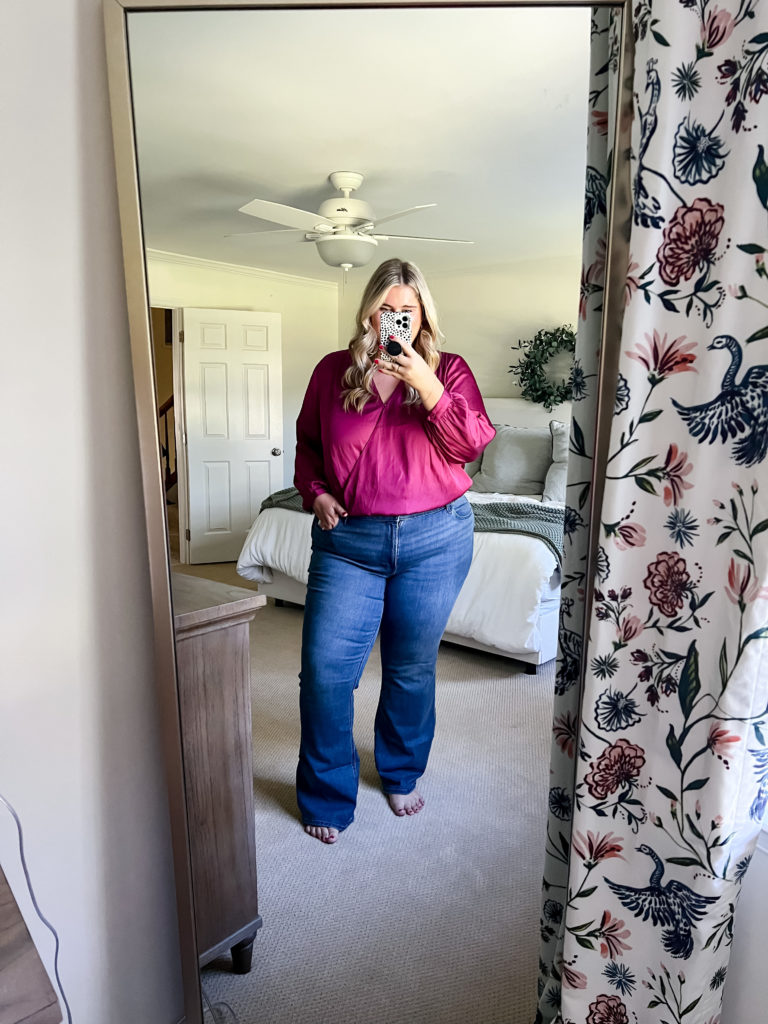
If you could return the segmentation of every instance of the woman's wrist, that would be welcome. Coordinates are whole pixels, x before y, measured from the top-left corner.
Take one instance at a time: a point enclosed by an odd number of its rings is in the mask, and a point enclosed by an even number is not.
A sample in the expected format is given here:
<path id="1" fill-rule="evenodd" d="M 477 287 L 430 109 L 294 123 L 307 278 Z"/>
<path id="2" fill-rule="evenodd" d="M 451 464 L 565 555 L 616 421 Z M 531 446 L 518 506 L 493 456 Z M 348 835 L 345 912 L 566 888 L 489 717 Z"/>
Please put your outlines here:
<path id="1" fill-rule="evenodd" d="M 428 413 L 437 405 L 445 390 L 444 386 L 436 377 L 434 381 L 427 385 L 424 389 L 420 391 L 420 396 L 425 409 Z"/>

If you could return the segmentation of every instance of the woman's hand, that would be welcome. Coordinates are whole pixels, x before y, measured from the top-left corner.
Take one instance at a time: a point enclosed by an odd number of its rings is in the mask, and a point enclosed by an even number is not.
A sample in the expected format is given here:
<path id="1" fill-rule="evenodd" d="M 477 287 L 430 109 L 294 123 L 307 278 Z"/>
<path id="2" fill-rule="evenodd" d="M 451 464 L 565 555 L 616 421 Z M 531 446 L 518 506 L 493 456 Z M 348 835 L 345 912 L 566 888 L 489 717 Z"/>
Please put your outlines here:
<path id="1" fill-rule="evenodd" d="M 318 520 L 321 529 L 326 530 L 332 530 L 338 523 L 340 518 L 346 518 L 348 514 L 346 510 L 336 499 L 331 493 L 321 493 L 313 502 L 313 511 Z"/>
<path id="2" fill-rule="evenodd" d="M 443 393 L 444 387 L 419 353 L 413 348 L 411 344 L 400 339 L 394 339 L 400 342 L 402 350 L 399 355 L 391 357 L 391 361 L 380 359 L 374 360 L 379 371 L 387 375 L 403 381 L 414 388 L 419 394 L 426 410 L 430 411 L 436 405 Z"/>

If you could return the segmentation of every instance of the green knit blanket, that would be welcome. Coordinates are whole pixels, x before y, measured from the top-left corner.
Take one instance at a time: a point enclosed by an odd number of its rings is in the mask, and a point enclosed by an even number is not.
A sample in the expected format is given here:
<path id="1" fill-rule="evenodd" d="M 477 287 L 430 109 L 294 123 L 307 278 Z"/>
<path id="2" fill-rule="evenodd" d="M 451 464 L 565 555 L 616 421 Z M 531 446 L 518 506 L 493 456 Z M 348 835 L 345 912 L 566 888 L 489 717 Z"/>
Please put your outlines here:
<path id="1" fill-rule="evenodd" d="M 512 503 L 502 502 L 478 503 L 472 505 L 475 523 L 474 532 L 510 532 L 538 538 L 551 550 L 560 567 L 562 562 L 564 515 L 563 509 L 542 505 L 536 501 Z M 301 497 L 295 488 L 289 487 L 273 493 L 262 502 L 260 511 L 270 508 L 278 507 L 300 512 L 304 511 Z"/>
<path id="2" fill-rule="evenodd" d="M 535 501 L 514 503 L 504 502 L 472 503 L 475 520 L 475 532 L 510 532 L 539 538 L 550 549 L 557 561 L 559 568 L 562 564 L 564 533 L 564 509 L 547 506 Z"/>

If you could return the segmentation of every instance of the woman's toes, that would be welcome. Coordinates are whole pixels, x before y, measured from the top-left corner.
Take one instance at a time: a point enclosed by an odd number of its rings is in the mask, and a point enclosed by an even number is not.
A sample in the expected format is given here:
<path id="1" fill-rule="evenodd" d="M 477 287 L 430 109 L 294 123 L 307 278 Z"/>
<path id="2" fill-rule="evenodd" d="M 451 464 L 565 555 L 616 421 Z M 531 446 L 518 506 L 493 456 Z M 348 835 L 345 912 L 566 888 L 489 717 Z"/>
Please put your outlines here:
<path id="1" fill-rule="evenodd" d="M 409 794 L 388 794 L 388 801 L 393 812 L 399 816 L 407 815 L 411 816 L 419 812 L 424 807 L 424 801 L 418 791 L 414 790 Z"/>
<path id="2" fill-rule="evenodd" d="M 307 834 L 327 844 L 331 844 L 335 843 L 338 837 L 338 830 L 332 827 L 316 826 L 306 825 L 303 829 Z"/>

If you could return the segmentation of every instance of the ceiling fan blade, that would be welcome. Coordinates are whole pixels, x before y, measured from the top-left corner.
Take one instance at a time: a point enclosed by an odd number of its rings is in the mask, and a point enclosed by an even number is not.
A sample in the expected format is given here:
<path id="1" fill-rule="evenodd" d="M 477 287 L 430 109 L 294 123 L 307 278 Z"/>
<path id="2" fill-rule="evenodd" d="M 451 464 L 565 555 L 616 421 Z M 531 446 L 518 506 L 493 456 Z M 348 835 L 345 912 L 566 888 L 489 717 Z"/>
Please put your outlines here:
<path id="1" fill-rule="evenodd" d="M 428 204 L 423 204 L 399 211 L 382 218 L 377 219 L 373 223 L 374 227 L 384 223 L 420 210 L 437 206 L 436 202 Z"/>
<path id="2" fill-rule="evenodd" d="M 474 241 L 468 240 L 440 238 L 417 236 L 395 235 L 380 235 L 376 234 L 371 236 L 378 241 L 385 241 L 391 239 L 397 239 L 447 243 L 460 244 L 475 244 Z"/>
<path id="3" fill-rule="evenodd" d="M 238 210 L 243 213 L 276 223 L 283 224 L 292 228 L 308 231 L 315 230 L 322 224 L 332 229 L 334 225 L 330 220 L 317 214 L 297 208 L 260 199 L 254 199 Z"/>
<path id="4" fill-rule="evenodd" d="M 277 233 L 288 233 L 297 231 L 303 229 L 289 228 L 276 228 L 262 231 L 246 232 L 229 233 L 223 236 L 227 238 L 240 237 L 253 237 Z"/>

